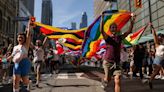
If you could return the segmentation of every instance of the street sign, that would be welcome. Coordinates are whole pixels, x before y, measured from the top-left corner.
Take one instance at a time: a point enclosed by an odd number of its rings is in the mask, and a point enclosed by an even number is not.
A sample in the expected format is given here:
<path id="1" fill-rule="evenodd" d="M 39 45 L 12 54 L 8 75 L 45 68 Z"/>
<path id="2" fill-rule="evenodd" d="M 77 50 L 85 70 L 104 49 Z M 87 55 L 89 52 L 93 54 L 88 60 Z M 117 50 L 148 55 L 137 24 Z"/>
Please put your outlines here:
<path id="1" fill-rule="evenodd" d="M 29 17 L 16 17 L 12 20 L 17 21 L 28 21 L 29 19 Z"/>

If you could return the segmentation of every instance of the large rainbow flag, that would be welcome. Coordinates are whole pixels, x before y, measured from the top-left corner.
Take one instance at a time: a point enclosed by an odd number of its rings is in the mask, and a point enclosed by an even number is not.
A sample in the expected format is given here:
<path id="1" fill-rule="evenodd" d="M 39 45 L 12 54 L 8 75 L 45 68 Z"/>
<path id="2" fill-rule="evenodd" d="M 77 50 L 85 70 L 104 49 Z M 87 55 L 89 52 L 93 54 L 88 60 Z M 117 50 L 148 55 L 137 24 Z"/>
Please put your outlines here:
<path id="1" fill-rule="evenodd" d="M 97 51 L 99 48 L 99 46 L 101 42 L 103 39 L 103 38 L 100 32 L 100 24 L 101 16 L 100 16 L 90 25 L 85 34 L 85 36 L 82 48 L 82 57 L 90 58 L 95 55 Z M 122 30 L 120 29 L 128 22 L 131 17 L 131 13 L 127 11 L 123 10 L 110 10 L 112 11 L 107 11 L 108 13 L 108 15 L 105 15 L 104 18 L 104 30 L 109 36 L 111 33 L 109 27 L 111 24 L 111 23 L 115 22 L 118 26 L 118 30 Z"/>
<path id="2" fill-rule="evenodd" d="M 43 34 L 49 38 L 52 39 L 57 40 L 63 38 L 61 39 L 65 39 L 65 42 L 62 44 L 67 47 L 71 50 L 80 50 L 81 48 L 84 37 L 84 34 L 87 28 L 85 28 L 77 30 L 65 30 L 60 28 L 54 27 L 48 25 L 42 24 L 38 22 L 35 22 L 35 26 L 36 25 L 34 29 L 38 30 Z"/>
<path id="3" fill-rule="evenodd" d="M 35 23 L 36 27 L 34 28 L 40 31 L 40 32 L 46 36 L 51 39 L 57 40 L 63 38 L 61 39 L 65 39 L 65 41 L 63 44 L 64 46 L 69 48 L 69 49 L 74 51 L 81 50 L 82 50 L 82 57 L 90 58 L 95 55 L 96 55 L 96 52 L 100 50 L 100 49 L 105 47 L 105 46 L 101 44 L 103 39 L 103 38 L 100 31 L 100 24 L 101 16 L 100 16 L 87 28 L 85 28 L 77 30 L 66 30 L 55 27 L 54 27 L 47 25 L 46 25 L 36 22 Z M 118 25 L 118 30 L 122 30 L 120 29 L 128 22 L 131 17 L 131 13 L 127 11 L 123 10 L 118 10 L 120 11 L 115 10 L 113 11 L 108 11 L 107 10 L 108 14 L 104 16 L 104 30 L 108 35 L 112 34 L 110 32 L 109 26 L 114 22 Z M 140 30 L 134 33 L 127 36 L 123 43 L 129 45 L 134 45 L 139 39 L 143 33 L 147 26 L 140 29 Z M 122 32 L 117 32 L 120 33 Z"/>

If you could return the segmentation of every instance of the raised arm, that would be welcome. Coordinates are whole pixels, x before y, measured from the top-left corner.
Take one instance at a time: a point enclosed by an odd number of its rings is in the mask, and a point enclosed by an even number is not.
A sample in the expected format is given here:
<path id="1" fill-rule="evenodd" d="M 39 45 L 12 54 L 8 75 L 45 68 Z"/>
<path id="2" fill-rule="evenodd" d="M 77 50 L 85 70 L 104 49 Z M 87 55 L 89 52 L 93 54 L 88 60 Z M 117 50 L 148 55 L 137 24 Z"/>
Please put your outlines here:
<path id="1" fill-rule="evenodd" d="M 30 48 L 34 49 L 35 47 L 35 46 L 31 40 L 30 47 Z"/>
<path id="2" fill-rule="evenodd" d="M 154 42 L 156 47 L 160 46 L 159 45 L 159 42 L 158 37 L 152 24 L 151 23 L 153 37 L 154 37 Z"/>
<path id="3" fill-rule="evenodd" d="M 126 31 L 123 35 L 123 39 L 129 35 L 132 31 L 133 27 L 136 17 L 136 15 L 133 15 L 130 23 L 130 27 L 129 27 L 128 31 Z"/>
<path id="4" fill-rule="evenodd" d="M 45 48 L 47 40 L 48 40 L 48 39 L 47 35 L 44 39 L 43 44 L 43 48 Z"/>
<path id="5" fill-rule="evenodd" d="M 104 14 L 102 14 L 100 24 L 100 31 L 102 34 L 104 39 L 106 40 L 108 37 L 108 36 L 104 31 Z"/>
<path id="6" fill-rule="evenodd" d="M 31 32 L 30 19 L 26 28 L 26 41 L 25 46 L 27 50 L 29 49 L 31 42 Z"/>

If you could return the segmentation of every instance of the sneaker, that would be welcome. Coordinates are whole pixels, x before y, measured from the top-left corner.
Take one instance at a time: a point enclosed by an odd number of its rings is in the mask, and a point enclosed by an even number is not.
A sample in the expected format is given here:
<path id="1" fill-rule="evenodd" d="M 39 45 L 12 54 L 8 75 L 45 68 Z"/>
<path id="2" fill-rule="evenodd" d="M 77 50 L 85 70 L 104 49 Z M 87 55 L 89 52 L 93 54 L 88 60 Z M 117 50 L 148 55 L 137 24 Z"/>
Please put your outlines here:
<path id="1" fill-rule="evenodd" d="M 31 92 L 28 90 L 21 90 L 18 92 Z"/>
<path id="2" fill-rule="evenodd" d="M 126 79 L 128 78 L 126 75 L 122 75 L 123 78 Z"/>
<path id="3" fill-rule="evenodd" d="M 151 81 L 149 80 L 148 82 L 150 90 L 151 89 L 153 89 L 153 86 Z"/>
<path id="4" fill-rule="evenodd" d="M 142 83 L 144 84 L 148 83 L 149 80 L 147 79 L 142 79 Z"/>
<path id="5" fill-rule="evenodd" d="M 163 77 L 161 75 L 157 75 L 156 74 L 155 79 L 161 79 Z"/>
<path id="6" fill-rule="evenodd" d="M 105 82 L 103 78 L 101 81 L 102 85 L 100 86 L 105 89 L 107 87 L 108 83 L 106 80 Z"/>
<path id="7" fill-rule="evenodd" d="M 55 73 L 58 74 L 59 72 L 58 68 Z"/>
<path id="8" fill-rule="evenodd" d="M 26 87 L 22 87 L 19 92 L 30 92 L 30 90 Z"/>
<path id="9" fill-rule="evenodd" d="M 49 74 L 49 77 L 52 77 L 52 74 Z"/>
<path id="10" fill-rule="evenodd" d="M 36 87 L 39 88 L 39 84 L 36 84 Z"/>
<path id="11" fill-rule="evenodd" d="M 6 80 L 2 80 L 2 84 L 6 84 L 7 83 Z"/>
<path id="12" fill-rule="evenodd" d="M 162 75 L 161 80 L 164 80 L 164 76 L 163 77 Z"/>

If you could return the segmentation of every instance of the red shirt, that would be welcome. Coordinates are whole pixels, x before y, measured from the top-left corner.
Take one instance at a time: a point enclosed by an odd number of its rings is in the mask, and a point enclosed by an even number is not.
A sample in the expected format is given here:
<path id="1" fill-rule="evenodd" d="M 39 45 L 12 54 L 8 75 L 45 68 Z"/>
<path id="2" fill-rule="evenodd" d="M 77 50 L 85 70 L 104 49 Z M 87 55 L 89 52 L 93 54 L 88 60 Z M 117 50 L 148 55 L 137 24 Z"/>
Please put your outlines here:
<path id="1" fill-rule="evenodd" d="M 108 37 L 109 38 L 105 39 L 106 43 L 106 51 L 104 55 L 104 59 L 108 61 L 109 62 L 113 62 L 120 63 L 120 59 L 121 45 L 121 40 L 122 42 L 121 34 L 120 36 L 116 36 Z"/>

